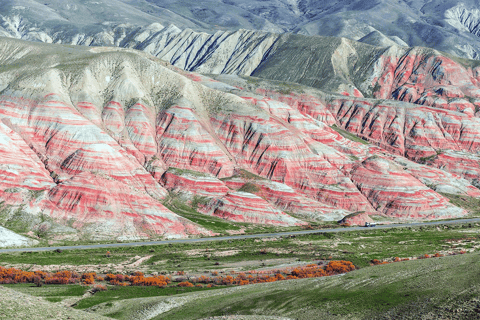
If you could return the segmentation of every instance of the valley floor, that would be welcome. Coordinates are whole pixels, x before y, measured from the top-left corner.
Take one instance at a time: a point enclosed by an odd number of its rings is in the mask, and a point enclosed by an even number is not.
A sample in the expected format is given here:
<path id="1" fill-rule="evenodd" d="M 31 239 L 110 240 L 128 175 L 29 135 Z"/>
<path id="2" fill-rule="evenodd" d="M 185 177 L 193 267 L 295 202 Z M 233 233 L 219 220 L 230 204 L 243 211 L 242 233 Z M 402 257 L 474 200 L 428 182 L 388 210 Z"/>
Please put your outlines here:
<path id="1" fill-rule="evenodd" d="M 480 241 L 480 224 L 466 223 L 453 225 L 408 227 L 392 229 L 377 229 L 371 228 L 345 233 L 325 233 L 263 239 L 241 239 L 202 243 L 181 243 L 158 246 L 144 246 L 110 249 L 108 256 L 105 248 L 40 252 L 16 252 L 0 254 L 0 265 L 28 270 L 43 270 L 51 272 L 68 269 L 78 272 L 119 273 L 128 274 L 135 271 L 143 271 L 146 275 L 163 274 L 178 276 L 179 272 L 187 278 L 217 274 L 224 277 L 230 274 L 253 271 L 259 272 L 314 263 L 325 263 L 331 260 L 350 260 L 359 269 L 343 275 L 308 279 L 291 280 L 242 286 L 227 286 L 195 288 L 121 287 L 107 285 L 107 290 L 90 294 L 92 287 L 81 285 L 45 285 L 39 288 L 31 284 L 5 285 L 1 292 L 7 296 L 11 290 L 47 299 L 27 298 L 25 306 L 20 303 L 10 305 L 7 299 L 0 299 L 0 309 L 8 320 L 10 310 L 18 309 L 19 319 L 29 319 L 30 303 L 44 305 L 53 304 L 51 310 L 65 310 L 65 305 L 117 319 L 218 319 L 262 319 L 288 318 L 297 319 L 397 319 L 405 314 L 405 319 L 474 319 L 478 317 L 480 284 L 478 269 Z M 403 259 L 408 261 L 389 263 Z"/>

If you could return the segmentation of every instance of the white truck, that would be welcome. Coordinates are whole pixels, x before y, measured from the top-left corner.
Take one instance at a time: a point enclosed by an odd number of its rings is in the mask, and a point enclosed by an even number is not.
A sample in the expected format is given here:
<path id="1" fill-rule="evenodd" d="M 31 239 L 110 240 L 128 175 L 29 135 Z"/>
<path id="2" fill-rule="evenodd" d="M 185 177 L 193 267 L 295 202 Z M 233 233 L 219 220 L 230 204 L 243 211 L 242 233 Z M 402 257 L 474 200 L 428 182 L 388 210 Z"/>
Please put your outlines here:
<path id="1" fill-rule="evenodd" d="M 369 223 L 371 222 L 365 222 L 365 225 L 363 226 L 368 227 L 375 227 L 376 225 L 376 223 L 374 222 Z"/>

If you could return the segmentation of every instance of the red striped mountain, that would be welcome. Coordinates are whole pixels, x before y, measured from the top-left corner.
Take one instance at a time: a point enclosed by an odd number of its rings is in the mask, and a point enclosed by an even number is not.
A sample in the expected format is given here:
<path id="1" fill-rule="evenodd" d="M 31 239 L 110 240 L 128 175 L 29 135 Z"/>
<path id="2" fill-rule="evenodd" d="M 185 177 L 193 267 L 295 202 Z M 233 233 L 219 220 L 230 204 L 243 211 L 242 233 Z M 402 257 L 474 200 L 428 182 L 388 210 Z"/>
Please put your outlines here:
<path id="1" fill-rule="evenodd" d="M 425 184 L 456 188 L 455 193 L 479 197 L 478 191 L 466 180 L 475 181 L 475 167 L 471 176 L 461 170 L 469 166 L 462 162 L 445 167 L 450 173 L 435 168 L 427 175 L 428 167 L 408 163 L 400 165 L 404 155 L 411 160 L 431 162 L 439 168 L 442 157 L 466 153 L 473 161 L 478 142 L 475 115 L 399 101 L 387 101 L 329 94 L 305 87 L 295 87 L 287 94 L 280 92 L 278 84 L 263 84 L 236 77 L 237 87 L 199 75 L 186 72 L 142 52 L 112 48 L 92 48 L 37 44 L 0 38 L 0 78 L 5 84 L 0 94 L 0 147 L 3 159 L 0 183 L 0 198 L 15 208 L 24 203 L 24 210 L 33 215 L 44 214 L 50 216 L 55 223 L 100 237 L 133 238 L 155 236 L 178 237 L 210 232 L 167 209 L 162 203 L 170 191 L 209 198 L 200 209 L 202 213 L 236 221 L 289 226 L 316 220 L 338 220 L 351 213 L 364 211 L 368 214 L 386 214 L 399 219 L 422 218 L 432 219 L 466 215 L 465 211 L 455 207 Z M 448 182 L 451 173 L 467 178 L 457 185 Z M 244 177 L 240 172 L 248 172 L 257 178 Z M 251 191 L 243 187 L 250 183 L 256 187 Z M 343 129 L 362 137 L 375 145 L 358 138 Z"/>
<path id="2" fill-rule="evenodd" d="M 402 160 L 411 174 L 430 186 L 442 186 L 439 190 L 449 193 L 470 195 L 478 198 L 478 189 L 470 184 L 479 185 L 478 178 L 480 174 L 479 159 L 477 154 L 480 140 L 480 121 L 478 117 L 450 110 L 404 102 L 382 99 L 383 100 L 343 96 L 330 94 L 308 87 L 255 78 L 251 79 L 222 75 L 215 78 L 231 85 L 221 89 L 225 91 L 235 91 L 238 95 L 258 98 L 264 96 L 278 100 L 287 101 L 290 106 L 300 112 L 304 117 L 317 119 L 317 115 L 331 114 L 335 120 L 331 127 L 347 138 L 364 143 L 370 142 L 368 148 L 358 143 L 350 146 L 350 158 L 363 160 L 366 156 L 365 149 L 371 154 L 380 154 Z M 329 144 L 337 150 L 342 151 L 342 147 Z M 206 85 L 211 85 L 206 81 L 201 81 Z M 348 148 L 342 141 L 341 146 Z M 303 108 L 306 103 L 309 108 Z M 404 157 L 414 161 L 407 161 Z"/>

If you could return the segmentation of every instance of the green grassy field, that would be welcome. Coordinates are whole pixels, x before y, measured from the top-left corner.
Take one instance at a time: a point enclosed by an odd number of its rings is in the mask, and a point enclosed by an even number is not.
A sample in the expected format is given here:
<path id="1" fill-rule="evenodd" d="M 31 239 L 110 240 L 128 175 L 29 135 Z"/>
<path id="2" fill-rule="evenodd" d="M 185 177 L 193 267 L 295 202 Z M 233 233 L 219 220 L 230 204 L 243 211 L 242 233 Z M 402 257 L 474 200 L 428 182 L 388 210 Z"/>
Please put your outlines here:
<path id="1" fill-rule="evenodd" d="M 81 300 L 75 307 L 78 309 L 85 309 L 103 303 L 107 303 L 113 301 L 118 301 L 118 300 L 148 297 L 165 296 L 170 296 L 193 292 L 213 290 L 217 288 L 198 288 L 194 287 L 192 288 L 170 287 L 163 288 L 153 287 L 137 287 L 133 286 L 131 287 L 109 287 L 109 290 L 97 292 L 92 296 Z"/>
<path id="2" fill-rule="evenodd" d="M 60 252 L 53 251 L 43 252 L 8 253 L 0 254 L 0 265 L 30 264 L 43 265 L 95 265 L 120 263 L 136 257 L 152 256 L 140 265 L 151 271 L 198 271 L 225 268 L 227 264 L 243 261 L 263 261 L 279 259 L 296 259 L 304 261 L 327 259 L 350 260 L 358 267 L 367 267 L 372 259 L 392 259 L 396 257 L 417 257 L 424 254 L 442 253 L 477 250 L 480 246 L 480 224 L 466 224 L 409 228 L 379 229 L 367 229 L 360 231 L 336 233 L 323 233 L 291 237 L 275 238 L 266 240 L 254 239 L 245 239 L 196 243 L 143 246 L 119 248 L 110 248 L 110 258 L 106 254 L 107 249 L 67 250 Z"/>

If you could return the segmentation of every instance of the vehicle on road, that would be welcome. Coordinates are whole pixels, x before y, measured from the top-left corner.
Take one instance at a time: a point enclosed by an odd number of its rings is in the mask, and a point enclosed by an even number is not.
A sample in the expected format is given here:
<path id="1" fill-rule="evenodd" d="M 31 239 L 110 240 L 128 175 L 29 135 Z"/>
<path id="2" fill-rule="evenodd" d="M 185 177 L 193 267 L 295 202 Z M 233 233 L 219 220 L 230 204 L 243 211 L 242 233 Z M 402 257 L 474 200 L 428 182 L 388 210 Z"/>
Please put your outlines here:
<path id="1" fill-rule="evenodd" d="M 365 225 L 363 226 L 368 227 L 375 227 L 376 225 L 376 223 L 374 222 L 369 223 L 371 222 L 365 222 Z"/>

